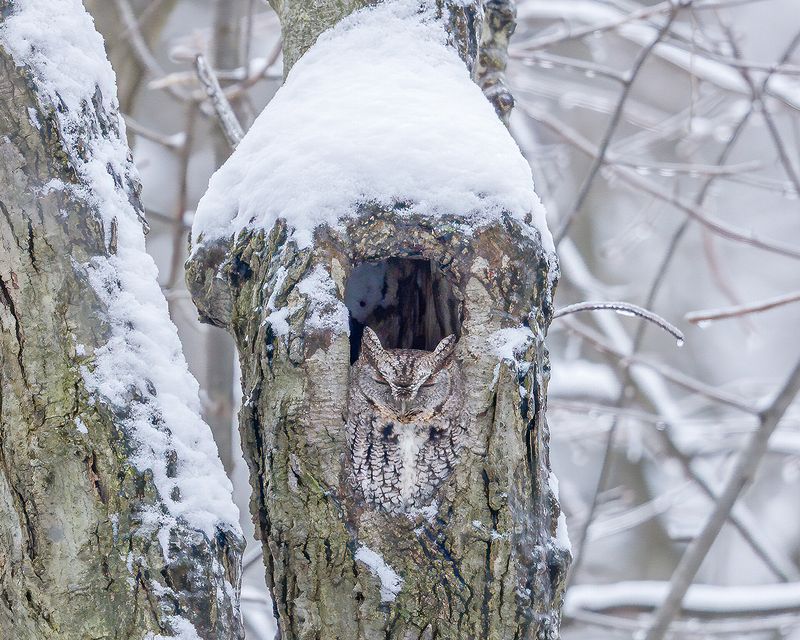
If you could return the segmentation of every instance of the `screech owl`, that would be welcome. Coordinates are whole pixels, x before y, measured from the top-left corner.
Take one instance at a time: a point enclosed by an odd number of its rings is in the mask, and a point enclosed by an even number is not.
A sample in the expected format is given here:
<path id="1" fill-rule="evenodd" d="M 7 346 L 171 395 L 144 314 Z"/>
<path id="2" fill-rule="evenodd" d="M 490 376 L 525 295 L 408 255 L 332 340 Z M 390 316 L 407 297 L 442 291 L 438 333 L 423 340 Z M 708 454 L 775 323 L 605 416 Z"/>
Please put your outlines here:
<path id="1" fill-rule="evenodd" d="M 464 386 L 460 367 L 452 356 L 456 341 L 455 335 L 444 338 L 432 352 L 410 349 L 384 349 L 377 335 L 368 326 L 364 332 L 360 357 L 352 367 L 348 411 L 347 431 L 352 463 L 352 480 L 368 503 L 394 513 L 425 505 L 456 463 L 464 438 L 465 431 L 463 418 Z"/>

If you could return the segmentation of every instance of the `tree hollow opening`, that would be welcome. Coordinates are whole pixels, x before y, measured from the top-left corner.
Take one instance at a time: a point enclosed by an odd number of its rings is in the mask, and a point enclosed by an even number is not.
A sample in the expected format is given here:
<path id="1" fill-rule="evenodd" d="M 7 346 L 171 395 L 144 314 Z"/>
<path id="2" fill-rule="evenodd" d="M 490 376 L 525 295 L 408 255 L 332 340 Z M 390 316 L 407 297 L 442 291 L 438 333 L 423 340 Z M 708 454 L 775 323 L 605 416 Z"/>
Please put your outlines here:
<path id="1" fill-rule="evenodd" d="M 385 349 L 402 348 L 433 350 L 442 339 L 450 335 L 461 336 L 462 305 L 457 293 L 437 263 L 429 259 L 391 258 L 382 261 L 362 263 L 354 268 L 346 284 L 345 301 L 350 317 L 350 348 L 351 363 L 356 361 L 359 355 L 364 328 L 368 326 L 376 332 Z"/>

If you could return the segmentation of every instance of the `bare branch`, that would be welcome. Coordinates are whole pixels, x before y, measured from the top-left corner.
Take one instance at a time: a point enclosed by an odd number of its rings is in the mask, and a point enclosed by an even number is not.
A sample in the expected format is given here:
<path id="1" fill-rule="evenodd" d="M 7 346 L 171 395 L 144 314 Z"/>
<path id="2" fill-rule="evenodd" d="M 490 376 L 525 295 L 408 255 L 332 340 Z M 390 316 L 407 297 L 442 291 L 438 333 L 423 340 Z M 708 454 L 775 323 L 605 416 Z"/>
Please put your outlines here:
<path id="1" fill-rule="evenodd" d="M 158 78 L 165 76 L 165 72 L 151 51 L 144 36 L 131 6 L 129 0 L 114 0 L 131 46 L 132 51 L 143 67 L 152 75 Z M 183 101 L 189 100 L 189 96 L 178 88 L 171 86 L 166 86 L 167 91 L 176 98 Z"/>
<path id="2" fill-rule="evenodd" d="M 799 360 L 785 383 L 771 404 L 759 414 L 759 426 L 739 455 L 728 480 L 710 516 L 700 532 L 690 544 L 680 561 L 671 579 L 668 592 L 644 640 L 663 640 L 672 622 L 681 609 L 682 603 L 699 568 L 745 487 L 753 480 L 763 457 L 768 449 L 768 443 L 779 422 L 800 389 L 800 362 Z"/>
<path id="3" fill-rule="evenodd" d="M 780 584 L 749 585 L 745 588 L 702 584 L 692 586 L 687 594 L 684 609 L 688 614 L 704 616 L 750 616 L 789 612 L 796 613 L 800 606 L 800 582 Z M 569 592 L 567 610 L 577 608 L 598 611 L 621 609 L 649 610 L 657 607 L 669 588 L 669 583 L 661 581 L 646 581 L 642 580 L 603 585 L 593 584 L 573 587 Z"/>
<path id="4" fill-rule="evenodd" d="M 700 205 L 685 201 L 668 190 L 640 175 L 634 170 L 615 164 L 615 157 L 611 154 L 607 159 L 607 165 L 617 176 L 628 184 L 659 199 L 669 203 L 720 236 L 774 253 L 795 259 L 800 259 L 800 250 L 796 246 L 762 238 L 751 231 L 738 228 L 711 217 Z M 519 109 L 555 132 L 584 153 L 594 158 L 599 158 L 599 151 L 596 147 L 568 125 L 543 109 L 529 104 L 520 104 Z"/>
<path id="5" fill-rule="evenodd" d="M 616 106 L 602 140 L 599 145 L 593 163 L 574 203 L 562 220 L 554 235 L 555 244 L 558 245 L 569 230 L 573 221 L 578 214 L 590 192 L 596 176 L 606 161 L 606 155 L 614 135 L 621 120 L 631 89 L 643 66 L 656 46 L 664 37 L 677 16 L 679 5 L 673 5 L 668 17 L 658 31 L 656 37 L 645 47 L 639 53 L 625 81 Z"/>
<path id="6" fill-rule="evenodd" d="M 755 406 L 747 402 L 743 402 L 740 397 L 714 388 L 666 365 L 640 355 L 624 353 L 614 346 L 610 344 L 594 331 L 570 319 L 565 319 L 564 323 L 569 330 L 582 337 L 592 346 L 601 352 L 613 355 L 621 359 L 628 365 L 640 365 L 652 370 L 665 379 L 683 388 L 703 396 L 714 401 L 750 414 L 757 414 L 758 410 Z"/>
<path id="7" fill-rule="evenodd" d="M 749 314 L 759 313 L 792 303 L 800 301 L 800 291 L 779 296 L 756 302 L 724 308 L 695 311 L 686 314 L 685 319 L 690 323 L 702 326 L 713 321 L 738 317 L 745 316 Z"/>
<path id="8" fill-rule="evenodd" d="M 213 107 L 222 131 L 231 147 L 235 148 L 244 136 L 243 130 L 227 98 L 223 92 L 213 71 L 209 66 L 202 55 L 198 54 L 195 58 L 195 66 L 198 77 L 205 88 L 208 97 Z"/>
<path id="9" fill-rule="evenodd" d="M 648 310 L 633 304 L 624 302 L 610 302 L 603 301 L 599 302 L 585 302 L 569 305 L 556 310 L 553 316 L 553 320 L 573 313 L 587 311 L 610 310 L 614 311 L 622 315 L 634 316 L 642 318 L 652 323 L 671 335 L 677 339 L 678 346 L 682 346 L 685 340 L 684 335 L 679 329 L 657 314 Z"/>

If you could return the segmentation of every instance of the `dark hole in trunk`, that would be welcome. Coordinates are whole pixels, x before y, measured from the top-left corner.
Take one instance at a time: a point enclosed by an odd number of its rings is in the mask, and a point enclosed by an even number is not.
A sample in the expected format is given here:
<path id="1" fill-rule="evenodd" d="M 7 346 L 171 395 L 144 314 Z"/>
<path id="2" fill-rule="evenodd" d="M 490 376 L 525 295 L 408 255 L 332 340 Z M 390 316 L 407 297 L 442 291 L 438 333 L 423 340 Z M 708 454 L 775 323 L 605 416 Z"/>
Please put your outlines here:
<path id="1" fill-rule="evenodd" d="M 364 327 L 368 326 L 376 332 L 385 348 L 404 348 L 433 350 L 442 339 L 453 334 L 460 338 L 462 317 L 462 305 L 453 288 L 436 262 L 427 259 L 391 258 L 383 261 L 362 263 L 354 269 L 347 282 L 345 300 L 350 316 L 351 363 L 358 359 Z"/>

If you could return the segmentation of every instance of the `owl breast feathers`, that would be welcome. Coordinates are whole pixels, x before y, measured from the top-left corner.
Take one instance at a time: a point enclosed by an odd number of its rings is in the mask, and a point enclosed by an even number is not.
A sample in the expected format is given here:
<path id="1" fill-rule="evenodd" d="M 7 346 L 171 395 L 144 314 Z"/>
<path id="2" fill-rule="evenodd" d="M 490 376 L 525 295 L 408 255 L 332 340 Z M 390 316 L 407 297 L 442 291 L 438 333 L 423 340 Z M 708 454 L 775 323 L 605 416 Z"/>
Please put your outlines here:
<path id="1" fill-rule="evenodd" d="M 452 356 L 456 340 L 454 335 L 443 339 L 433 352 L 408 349 L 384 349 L 375 333 L 365 328 L 360 359 L 352 366 L 347 429 L 352 466 L 352 481 L 368 504 L 395 513 L 426 505 L 456 464 L 465 431 L 462 419 L 464 396 L 462 375 L 458 364 Z"/>

